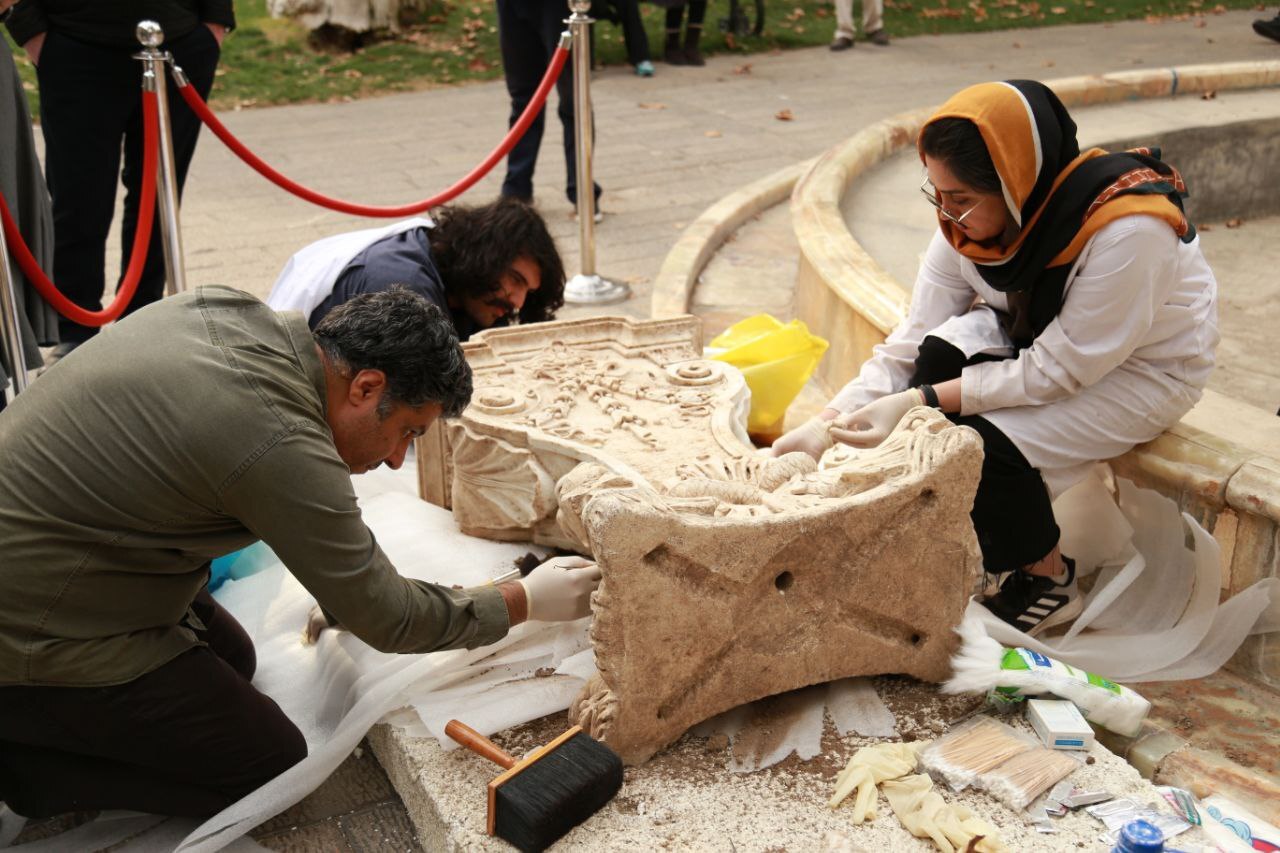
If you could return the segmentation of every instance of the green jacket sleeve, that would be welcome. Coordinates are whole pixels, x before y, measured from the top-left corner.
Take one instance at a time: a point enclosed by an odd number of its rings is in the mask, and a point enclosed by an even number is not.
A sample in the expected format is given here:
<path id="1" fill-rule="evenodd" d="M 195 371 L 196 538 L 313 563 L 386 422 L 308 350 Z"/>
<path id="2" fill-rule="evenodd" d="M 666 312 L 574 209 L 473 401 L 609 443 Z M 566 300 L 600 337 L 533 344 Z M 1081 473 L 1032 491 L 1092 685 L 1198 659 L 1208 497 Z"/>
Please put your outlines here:
<path id="1" fill-rule="evenodd" d="M 473 648 L 498 641 L 509 629 L 508 615 L 501 593 L 493 586 L 459 590 L 400 577 L 361 518 L 347 468 L 335 452 L 330 438 L 311 426 L 285 435 L 244 462 L 240 474 L 222 490 L 222 508 L 265 541 L 326 612 L 370 646 L 382 652 L 418 653 L 460 647 Z"/>

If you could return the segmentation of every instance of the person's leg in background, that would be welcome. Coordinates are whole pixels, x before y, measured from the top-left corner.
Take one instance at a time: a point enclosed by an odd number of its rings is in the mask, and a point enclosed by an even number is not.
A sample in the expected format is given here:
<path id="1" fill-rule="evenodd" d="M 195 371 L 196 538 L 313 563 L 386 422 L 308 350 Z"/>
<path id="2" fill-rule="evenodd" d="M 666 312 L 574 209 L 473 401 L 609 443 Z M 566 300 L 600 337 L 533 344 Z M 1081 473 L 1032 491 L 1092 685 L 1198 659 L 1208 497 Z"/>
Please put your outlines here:
<path id="1" fill-rule="evenodd" d="M 833 51 L 842 51 L 854 47 L 854 38 L 855 34 L 852 10 L 853 0 L 834 0 L 836 20 L 836 28 L 834 36 L 829 48 Z"/>
<path id="2" fill-rule="evenodd" d="M 667 7 L 665 14 L 665 28 L 664 61 L 669 64 L 676 65 L 682 65 L 686 64 L 684 52 L 680 44 L 681 27 L 685 9 L 684 5 Z"/>
<path id="3" fill-rule="evenodd" d="M 639 76 L 653 76 L 654 70 L 651 59 L 648 40 L 639 8 L 638 0 L 613 0 L 613 4 L 617 9 L 622 28 L 629 63 L 632 64 Z"/>
<path id="4" fill-rule="evenodd" d="M 707 0 L 689 0 L 684 43 L 683 48 L 685 64 L 693 66 L 705 66 L 705 60 L 700 51 L 699 47 L 707 5 Z"/>
<path id="5" fill-rule="evenodd" d="M 114 210 L 123 135 L 130 118 L 141 109 L 141 64 L 122 51 L 82 43 L 53 30 L 47 34 L 37 71 L 41 100 L 41 125 L 45 143 L 45 169 L 53 206 L 55 251 L 54 276 L 59 289 L 74 303 L 89 310 L 101 310 L 105 281 L 105 246 Z M 60 317 L 58 357 L 88 339 L 98 331 Z"/>
<path id="6" fill-rule="evenodd" d="M 888 35 L 884 30 L 883 15 L 883 0 L 862 0 L 863 24 L 863 32 L 866 39 L 874 44 L 881 46 L 887 46 L 890 41 Z"/>
<path id="7" fill-rule="evenodd" d="M 505 82 L 512 103 L 508 127 L 514 126 L 531 99 L 547 68 L 549 56 L 543 44 L 539 28 L 540 18 L 533 17 L 535 11 L 527 0 L 497 0 L 499 37 Z M 501 190 L 501 195 L 515 197 L 530 203 L 533 197 L 533 178 L 545 124 L 545 109 L 538 113 L 524 135 L 508 153 L 507 172 Z M 571 69 L 566 68 L 557 84 L 560 97 L 564 99 L 564 81 L 571 80 Z"/>
<path id="8" fill-rule="evenodd" d="M 300 732 L 271 699 L 250 685 L 255 660 L 252 643 L 239 624 L 204 591 L 191 608 L 206 626 L 200 634 L 209 646 L 193 648 L 155 670 L 125 684 L 100 688 L 0 687 L 0 792 L 15 813 L 35 819 L 65 812 L 116 808 L 204 818 L 230 805 L 303 759 L 308 750 Z"/>
<path id="9" fill-rule="evenodd" d="M 121 280 L 127 268 L 137 225 L 142 177 L 143 148 L 143 127 L 141 109 L 134 109 L 125 130 L 122 182 L 125 188 L 121 226 L 122 243 Z M 177 64 L 187 75 L 201 98 L 207 101 L 213 85 L 220 52 L 216 39 L 206 26 L 201 26 L 164 48 L 172 52 Z M 202 124 L 182 99 L 170 77 L 168 81 L 167 98 L 170 109 L 173 148 L 178 192 L 180 197 Z M 157 206 L 146 261 L 136 295 L 125 311 L 126 315 L 163 297 L 166 279 L 159 210 Z M 137 87 L 141 87 L 141 65 L 135 60 L 131 60 L 136 67 Z"/>
<path id="10" fill-rule="evenodd" d="M 574 72 L 573 60 L 571 56 L 557 82 L 558 113 L 562 126 L 566 176 L 566 197 L 571 205 L 576 205 L 577 164 L 576 151 L 574 102 L 573 98 Z M 548 58 L 559 43 L 560 35 L 565 29 L 564 20 L 565 16 L 563 3 L 558 0 L 537 0 L 536 4 L 540 18 L 537 23 L 539 37 Z M 595 196 L 597 203 L 602 192 L 599 183 L 593 180 Z"/>

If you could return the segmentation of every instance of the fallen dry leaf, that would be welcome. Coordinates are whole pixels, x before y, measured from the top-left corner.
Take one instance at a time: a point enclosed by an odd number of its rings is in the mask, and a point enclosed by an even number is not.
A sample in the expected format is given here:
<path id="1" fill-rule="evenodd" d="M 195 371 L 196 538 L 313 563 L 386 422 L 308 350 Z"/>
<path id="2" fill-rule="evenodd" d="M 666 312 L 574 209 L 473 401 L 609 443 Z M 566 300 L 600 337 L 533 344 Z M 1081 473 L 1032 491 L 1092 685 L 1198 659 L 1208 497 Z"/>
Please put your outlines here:
<path id="1" fill-rule="evenodd" d="M 1197 225 L 1197 230 L 1201 232 L 1209 232 L 1213 230 L 1213 227 L 1210 225 Z"/>
<path id="2" fill-rule="evenodd" d="M 1226 228 L 1232 229 L 1241 227 L 1244 223 L 1244 219 L 1237 217 L 1229 219 L 1225 221 Z"/>
<path id="3" fill-rule="evenodd" d="M 1207 90 L 1201 94 L 1201 100 L 1211 100 L 1216 98 L 1216 90 Z"/>
<path id="4" fill-rule="evenodd" d="M 1045 60 L 1042 62 L 1042 66 L 1047 68 L 1054 67 L 1056 61 L 1052 60 Z"/>
<path id="5" fill-rule="evenodd" d="M 1059 6 L 1055 6 L 1050 9 L 1051 13 L 1057 15 L 1064 15 L 1067 11 L 1066 7 Z"/>
<path id="6" fill-rule="evenodd" d="M 709 130 L 704 132 L 704 136 L 710 138 L 718 138 L 722 136 L 721 132 L 717 130 Z"/>
<path id="7" fill-rule="evenodd" d="M 1194 26 L 1197 28 L 1204 28 L 1207 26 L 1207 22 L 1203 17 L 1195 19 Z"/>
<path id="8" fill-rule="evenodd" d="M 666 104 L 658 102 L 641 102 L 637 105 L 642 109 L 655 110 L 663 110 L 667 108 Z"/>
<path id="9" fill-rule="evenodd" d="M 751 73 L 752 67 L 752 63 L 746 63 L 742 65 L 737 66 L 733 69 L 732 73 L 736 75 L 747 75 Z"/>
<path id="10" fill-rule="evenodd" d="M 789 108 L 785 108 L 775 113 L 775 119 L 782 121 L 791 121 L 795 118 L 792 112 Z"/>

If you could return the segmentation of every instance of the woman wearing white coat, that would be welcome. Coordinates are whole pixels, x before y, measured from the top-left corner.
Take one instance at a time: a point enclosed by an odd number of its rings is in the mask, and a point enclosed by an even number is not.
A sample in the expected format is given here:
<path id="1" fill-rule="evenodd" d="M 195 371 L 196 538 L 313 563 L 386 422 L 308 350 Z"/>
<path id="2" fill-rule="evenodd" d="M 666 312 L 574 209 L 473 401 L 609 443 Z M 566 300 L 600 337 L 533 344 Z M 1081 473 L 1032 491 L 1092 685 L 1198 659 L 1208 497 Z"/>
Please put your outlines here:
<path id="1" fill-rule="evenodd" d="M 837 439 L 859 447 L 879 444 L 914 405 L 932 405 L 980 433 L 984 442 L 983 470 L 972 515 L 987 572 L 1009 574 L 986 604 L 998 617 L 1031 635 L 1078 615 L 1074 562 L 1060 553 L 1050 499 L 1084 475 L 1092 463 L 1119 455 L 1174 425 L 1198 400 L 1214 363 L 1217 332 L 1215 281 L 1180 204 L 1186 191 L 1178 172 L 1147 150 L 1112 154 L 1078 150 L 1074 124 L 1056 95 L 1037 81 L 1010 81 L 973 86 L 955 95 L 925 124 L 917 145 L 926 173 L 920 189 L 938 212 L 939 224 L 916 281 L 908 316 L 819 416 L 776 441 L 775 454 L 801 450 L 817 456 Z"/>

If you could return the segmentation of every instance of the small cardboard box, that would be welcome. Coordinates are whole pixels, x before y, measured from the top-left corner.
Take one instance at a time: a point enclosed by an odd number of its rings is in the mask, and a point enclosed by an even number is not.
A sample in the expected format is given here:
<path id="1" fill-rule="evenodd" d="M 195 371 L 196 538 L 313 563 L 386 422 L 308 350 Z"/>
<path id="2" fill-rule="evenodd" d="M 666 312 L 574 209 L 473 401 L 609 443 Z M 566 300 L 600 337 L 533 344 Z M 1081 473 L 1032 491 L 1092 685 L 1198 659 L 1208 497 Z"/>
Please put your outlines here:
<path id="1" fill-rule="evenodd" d="M 1095 741 L 1094 731 L 1074 704 L 1070 701 L 1058 700 L 1030 699 L 1027 703 L 1027 719 L 1038 735 L 1047 746 L 1057 749 L 1075 749 L 1086 750 L 1092 747 Z"/>

